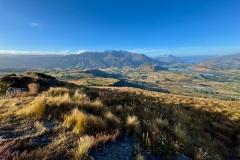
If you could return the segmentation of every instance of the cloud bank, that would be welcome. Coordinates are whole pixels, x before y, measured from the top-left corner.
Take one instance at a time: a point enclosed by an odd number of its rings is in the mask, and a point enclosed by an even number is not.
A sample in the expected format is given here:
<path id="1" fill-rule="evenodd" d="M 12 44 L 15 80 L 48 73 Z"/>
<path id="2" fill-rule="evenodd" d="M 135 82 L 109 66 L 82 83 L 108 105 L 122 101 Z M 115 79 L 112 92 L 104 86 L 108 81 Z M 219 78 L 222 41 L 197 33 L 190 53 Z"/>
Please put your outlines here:
<path id="1" fill-rule="evenodd" d="M 210 48 L 198 47 L 179 47 L 175 48 L 165 48 L 155 49 L 147 48 L 131 49 L 127 51 L 131 52 L 144 54 L 150 56 L 169 55 L 169 54 L 178 56 L 191 55 L 222 55 L 229 54 L 240 53 L 240 47 L 236 48 L 237 47 L 214 47 Z"/>
<path id="2" fill-rule="evenodd" d="M 149 48 L 145 48 L 131 49 L 127 50 L 127 51 L 140 54 L 145 54 L 145 55 L 153 57 L 163 55 L 174 55 L 178 56 L 197 55 L 222 55 L 240 53 L 240 47 L 236 48 L 232 47 L 218 47 L 212 48 L 194 47 L 180 47 L 176 48 L 165 48 L 159 49 Z M 0 54 L 9 54 L 28 55 L 64 55 L 77 54 L 81 54 L 87 52 L 103 52 L 99 50 L 85 50 L 71 51 L 67 50 L 57 51 L 42 51 L 14 50 L 0 50 Z"/>
<path id="3" fill-rule="evenodd" d="M 70 52 L 65 50 L 63 51 L 58 52 L 54 52 L 38 51 L 26 51 L 10 50 L 0 50 L 0 54 L 8 54 L 23 55 L 57 55 L 55 54 L 60 55 L 66 55 L 70 54 Z"/>

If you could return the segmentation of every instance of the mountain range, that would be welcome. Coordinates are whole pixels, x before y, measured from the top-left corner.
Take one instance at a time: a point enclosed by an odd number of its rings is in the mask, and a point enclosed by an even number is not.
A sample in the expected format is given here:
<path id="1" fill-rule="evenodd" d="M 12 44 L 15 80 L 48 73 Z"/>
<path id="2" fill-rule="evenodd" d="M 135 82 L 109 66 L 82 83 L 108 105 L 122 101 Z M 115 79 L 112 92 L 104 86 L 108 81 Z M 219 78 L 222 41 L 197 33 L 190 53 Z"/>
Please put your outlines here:
<path id="1" fill-rule="evenodd" d="M 52 55 L 48 56 L 44 55 L 9 55 L 11 56 L 3 55 L 0 56 L 0 68 L 80 68 L 84 69 L 89 68 L 121 68 L 129 66 L 130 67 L 137 67 L 144 64 L 155 65 L 160 66 L 167 63 L 145 56 L 144 54 L 139 54 L 133 53 L 126 51 L 116 51 L 110 50 L 112 51 L 96 52 L 86 52 L 79 54 L 65 55 Z"/>
<path id="2" fill-rule="evenodd" d="M 203 68 L 215 70 L 240 69 L 240 53 L 238 54 L 226 55 L 221 57 L 214 55 L 201 55 L 185 56 L 181 56 L 165 55 L 152 58 L 145 56 L 147 55 L 133 53 L 126 51 L 120 51 L 111 50 L 107 51 L 100 52 L 92 51 L 87 51 L 83 53 L 79 54 L 61 55 L 22 55 L 18 54 L 14 55 L 8 54 L 0 54 L 0 69 L 22 69 L 45 68 L 73 68 L 90 69 L 111 68 L 136 67 L 148 65 L 151 66 L 165 67 L 172 64 L 176 64 L 176 66 L 183 65 L 191 65 L 191 68 Z"/>

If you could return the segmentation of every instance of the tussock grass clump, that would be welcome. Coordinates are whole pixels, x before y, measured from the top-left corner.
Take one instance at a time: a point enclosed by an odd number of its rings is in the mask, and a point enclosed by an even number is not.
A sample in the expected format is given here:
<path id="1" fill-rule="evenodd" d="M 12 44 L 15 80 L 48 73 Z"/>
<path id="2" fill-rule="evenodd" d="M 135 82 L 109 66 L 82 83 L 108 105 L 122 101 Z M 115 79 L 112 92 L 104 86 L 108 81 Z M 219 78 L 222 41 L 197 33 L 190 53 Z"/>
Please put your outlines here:
<path id="1" fill-rule="evenodd" d="M 64 119 L 63 126 L 68 127 L 66 128 L 70 128 L 74 126 L 77 122 L 77 119 L 80 115 L 81 117 L 82 112 L 81 112 L 76 108 L 72 110 L 71 114 L 65 116 Z"/>
<path id="2" fill-rule="evenodd" d="M 21 153 L 16 153 L 16 154 L 13 158 L 13 160 L 31 160 L 29 159 L 36 160 L 36 159 L 47 160 L 48 158 L 48 150 L 43 149 L 39 148 L 40 149 L 34 150 L 28 153 L 28 151 L 26 150 L 20 154 Z"/>
<path id="3" fill-rule="evenodd" d="M 89 157 L 89 153 L 92 148 L 100 144 L 107 143 L 105 142 L 111 141 L 115 141 L 117 137 L 118 137 L 120 132 L 119 130 L 116 130 L 111 133 L 112 134 L 100 133 L 95 136 L 92 136 L 86 135 L 82 137 L 81 136 L 78 142 L 78 146 L 77 149 L 75 153 L 75 158 L 78 159 L 87 159 Z"/>
<path id="4" fill-rule="evenodd" d="M 153 122 L 153 124 L 154 124 L 158 127 L 162 129 L 162 128 L 166 128 L 169 127 L 169 123 L 167 119 L 163 119 L 161 116 L 160 118 L 156 118 Z"/>
<path id="5" fill-rule="evenodd" d="M 205 160 L 211 158 L 207 155 L 209 154 L 202 149 L 203 148 L 198 148 L 197 150 L 196 148 L 196 153 L 194 159 L 195 160 Z"/>
<path id="6" fill-rule="evenodd" d="M 104 109 L 106 109 L 103 104 L 99 99 L 96 99 L 96 100 L 92 102 L 90 101 L 86 101 L 78 103 L 78 108 L 79 108 L 89 113 L 95 114 L 98 115 L 102 115 L 106 110 Z"/>
<path id="7" fill-rule="evenodd" d="M 75 104 L 72 100 L 69 94 L 67 93 L 65 94 L 52 97 L 47 97 L 47 104 L 51 107 L 65 107 L 70 106 L 68 107 L 75 105 Z"/>
<path id="8" fill-rule="evenodd" d="M 189 137 L 187 136 L 187 132 L 182 128 L 181 128 L 180 124 L 176 125 L 175 125 L 173 129 L 174 135 L 179 139 L 185 142 L 188 142 L 189 141 Z"/>
<path id="9" fill-rule="evenodd" d="M 55 96 L 63 95 L 70 92 L 70 90 L 66 88 L 60 87 L 51 87 L 48 91 L 47 93 L 50 95 Z"/>
<path id="10" fill-rule="evenodd" d="M 152 134 L 147 132 L 142 134 L 142 137 L 140 137 L 140 145 L 145 149 L 157 155 L 166 155 L 171 156 L 177 153 L 179 149 L 179 147 L 178 143 L 173 141 L 168 137 L 161 134 Z"/>
<path id="11" fill-rule="evenodd" d="M 31 113 L 32 114 L 33 114 L 38 118 L 40 118 L 44 116 L 46 108 L 46 98 L 45 96 L 42 96 L 38 97 L 34 100 L 36 101 L 33 106 Z"/>
<path id="12" fill-rule="evenodd" d="M 121 127 L 121 124 L 120 119 L 113 114 L 111 113 L 113 112 L 108 111 L 110 112 L 105 113 L 104 117 L 105 119 L 106 124 L 107 124 L 109 129 L 116 129 Z"/>
<path id="13" fill-rule="evenodd" d="M 126 122 L 126 130 L 127 134 L 139 134 L 141 131 L 140 121 L 139 121 L 137 116 L 133 115 L 134 116 L 128 116 Z"/>
<path id="14" fill-rule="evenodd" d="M 86 159 L 88 156 L 89 151 L 95 144 L 94 138 L 95 137 L 91 136 L 86 135 L 86 136 L 80 138 L 79 142 L 78 143 L 78 147 L 75 154 L 76 159 Z"/>
<path id="15" fill-rule="evenodd" d="M 64 126 L 68 128 L 73 128 L 73 132 L 77 134 L 91 133 L 93 134 L 98 133 L 107 129 L 107 127 L 104 121 L 100 118 L 96 116 L 89 114 L 87 114 L 83 112 L 78 110 L 79 109 L 74 109 L 70 114 L 64 117 L 63 127 Z"/>
<path id="16" fill-rule="evenodd" d="M 75 104 L 74 103 L 71 99 L 68 93 L 63 95 L 61 95 L 53 97 L 49 97 L 45 95 L 41 95 L 41 96 L 35 98 L 36 102 L 33 105 L 31 110 L 31 114 L 36 116 L 37 118 L 50 117 L 60 118 L 61 116 L 64 112 L 68 112 L 71 108 L 73 108 Z"/>
<path id="17" fill-rule="evenodd" d="M 97 99 L 91 103 L 91 105 L 99 108 L 104 106 L 100 99 Z"/>
<path id="18" fill-rule="evenodd" d="M 84 133 L 84 132 L 86 133 L 95 134 L 106 130 L 107 129 L 106 125 L 102 119 L 98 117 L 91 115 L 85 115 L 85 118 L 82 119 L 80 118 L 77 119 L 77 122 L 73 130 L 73 132 L 80 134 L 78 133 Z"/>
<path id="19" fill-rule="evenodd" d="M 94 100 L 95 101 L 90 101 L 86 94 L 82 93 L 78 90 L 76 90 L 74 94 L 71 96 L 70 90 L 69 90 L 65 88 L 50 88 L 47 94 L 43 93 L 35 98 L 33 102 L 29 108 L 27 109 L 20 110 L 19 113 L 21 112 L 24 115 L 29 115 L 34 117 L 37 119 L 45 118 L 56 119 L 62 119 L 63 115 L 66 113 L 70 112 L 73 108 L 77 108 L 83 110 L 84 112 L 100 116 L 104 114 L 106 110 L 102 102 L 98 99 Z"/>
<path id="20" fill-rule="evenodd" d="M 75 91 L 73 96 L 73 100 L 83 102 L 89 102 L 90 100 L 88 96 L 84 93 L 83 93 L 78 89 L 76 90 Z"/>

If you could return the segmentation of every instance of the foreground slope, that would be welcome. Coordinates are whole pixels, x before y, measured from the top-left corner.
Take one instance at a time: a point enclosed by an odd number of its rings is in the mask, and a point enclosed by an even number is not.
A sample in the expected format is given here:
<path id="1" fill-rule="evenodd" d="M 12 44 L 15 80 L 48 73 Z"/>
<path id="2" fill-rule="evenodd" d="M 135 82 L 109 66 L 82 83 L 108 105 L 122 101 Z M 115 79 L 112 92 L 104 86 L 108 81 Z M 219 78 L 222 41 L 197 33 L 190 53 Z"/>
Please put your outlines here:
<path id="1" fill-rule="evenodd" d="M 0 159 L 66 159 L 86 159 L 90 157 L 96 158 L 100 153 L 94 152 L 94 148 L 103 146 L 106 143 L 112 147 L 114 143 L 121 145 L 121 137 L 129 138 L 124 143 L 135 141 L 137 148 L 127 149 L 133 153 L 121 155 L 128 155 L 131 157 L 119 157 L 132 159 L 144 157 L 147 153 L 152 155 L 152 157 L 174 157 L 177 155 L 185 155 L 188 157 L 198 159 L 240 159 L 240 119 L 239 102 L 235 102 L 196 98 L 160 93 L 125 87 L 104 87 L 84 88 L 79 86 L 78 89 L 60 88 L 51 88 L 47 91 L 35 96 L 8 98 L 2 98 L 0 101 Z M 110 155 L 116 156 L 111 151 Z"/>

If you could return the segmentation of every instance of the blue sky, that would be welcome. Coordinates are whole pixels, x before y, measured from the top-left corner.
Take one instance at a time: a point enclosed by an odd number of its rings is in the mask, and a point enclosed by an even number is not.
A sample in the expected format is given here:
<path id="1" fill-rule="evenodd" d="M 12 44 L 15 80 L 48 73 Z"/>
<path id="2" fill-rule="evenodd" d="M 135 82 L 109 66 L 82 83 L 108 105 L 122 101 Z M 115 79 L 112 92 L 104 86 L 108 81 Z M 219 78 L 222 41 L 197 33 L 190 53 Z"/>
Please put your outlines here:
<path id="1" fill-rule="evenodd" d="M 98 51 L 107 50 L 127 50 L 138 53 L 143 53 L 150 56 L 166 54 L 184 55 L 187 54 L 228 54 L 240 52 L 240 0 L 0 0 L 0 53 L 75 53 L 84 50 L 94 50 Z"/>

